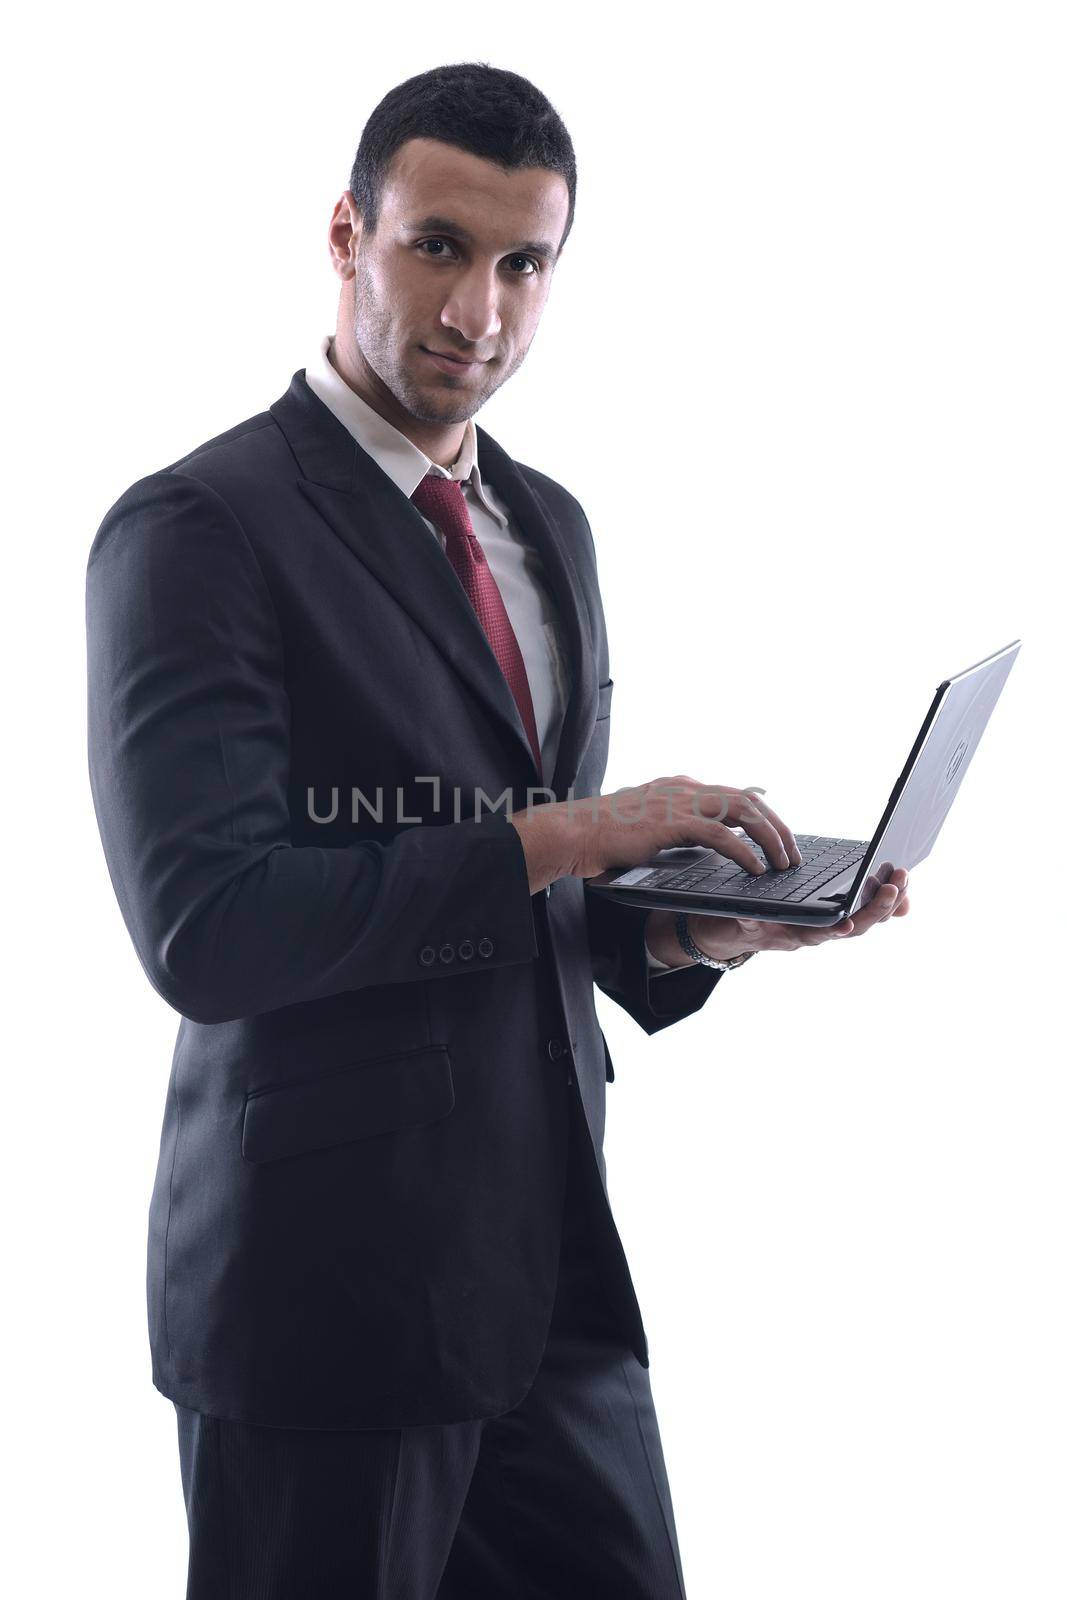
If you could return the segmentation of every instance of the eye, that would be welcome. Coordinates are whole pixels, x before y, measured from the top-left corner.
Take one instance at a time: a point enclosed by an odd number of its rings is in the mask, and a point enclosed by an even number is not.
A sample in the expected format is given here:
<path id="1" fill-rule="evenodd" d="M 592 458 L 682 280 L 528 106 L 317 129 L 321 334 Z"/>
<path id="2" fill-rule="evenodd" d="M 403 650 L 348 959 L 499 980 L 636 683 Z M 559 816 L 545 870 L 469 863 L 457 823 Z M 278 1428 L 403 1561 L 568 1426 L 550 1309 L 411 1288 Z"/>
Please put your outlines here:
<path id="1" fill-rule="evenodd" d="M 415 249 L 421 250 L 424 245 L 446 245 L 448 242 L 440 238 L 432 238 L 419 241 Z M 437 259 L 443 259 L 434 251 L 432 258 Z"/>
<path id="2" fill-rule="evenodd" d="M 531 257 L 517 253 L 510 258 L 511 262 L 520 261 L 529 262 L 533 269 L 531 273 L 522 272 L 515 275 L 522 276 L 530 276 L 537 275 L 540 270 L 538 263 Z"/>

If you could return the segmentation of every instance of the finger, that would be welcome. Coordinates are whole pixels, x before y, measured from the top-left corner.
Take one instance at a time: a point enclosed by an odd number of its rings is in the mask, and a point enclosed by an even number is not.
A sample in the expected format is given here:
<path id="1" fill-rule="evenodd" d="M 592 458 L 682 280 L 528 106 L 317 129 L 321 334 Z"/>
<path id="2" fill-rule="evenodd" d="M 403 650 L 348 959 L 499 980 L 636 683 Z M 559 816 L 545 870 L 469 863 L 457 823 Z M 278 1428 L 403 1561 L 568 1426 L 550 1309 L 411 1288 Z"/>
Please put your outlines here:
<path id="1" fill-rule="evenodd" d="M 743 845 L 727 823 L 720 819 L 729 816 L 736 805 L 735 796 L 740 792 L 723 785 L 713 789 L 697 783 L 686 775 L 676 775 L 672 778 L 657 778 L 649 787 L 658 797 L 665 799 L 667 821 L 684 829 L 686 843 L 700 844 L 715 849 L 753 875 L 766 872 L 766 863 L 747 845 Z"/>
<path id="2" fill-rule="evenodd" d="M 721 785 L 712 787 L 697 782 L 691 775 L 679 774 L 670 779 L 656 779 L 655 786 L 662 792 L 669 793 L 668 806 L 679 792 L 689 791 L 688 805 L 694 816 L 708 817 L 730 829 L 733 840 L 737 838 L 730 825 L 737 822 L 763 849 L 768 863 L 782 870 L 801 864 L 802 856 L 792 832 L 777 814 L 758 794 Z M 724 843 L 715 847 L 750 872 L 764 872 L 765 862 L 745 846 L 740 856 L 724 838 Z"/>
<path id="3" fill-rule="evenodd" d="M 762 874 L 767 870 L 766 863 L 750 846 L 725 823 L 710 820 L 707 824 L 709 831 L 709 842 L 716 851 L 734 861 L 750 874 Z"/>
<path id="4" fill-rule="evenodd" d="M 847 918 L 835 924 L 825 927 L 806 928 L 802 930 L 802 943 L 807 947 L 842 938 L 851 937 L 854 932 L 854 923 L 852 918 Z"/>
<path id="5" fill-rule="evenodd" d="M 882 907 L 881 914 L 877 917 L 877 922 L 885 922 L 893 915 L 900 900 L 901 892 L 895 884 L 888 884 L 883 887 L 881 895 Z"/>
<path id="6" fill-rule="evenodd" d="M 877 893 L 880 886 L 879 881 L 876 877 L 869 875 L 865 882 L 859 898 L 858 906 L 859 910 L 866 906 Z"/>
<path id="7" fill-rule="evenodd" d="M 787 855 L 794 865 L 801 865 L 802 857 L 793 832 L 762 796 L 753 793 L 749 790 L 743 790 L 743 794 L 749 807 L 763 813 L 776 830 Z M 743 814 L 738 818 L 744 826 L 746 821 Z"/>
<path id="8" fill-rule="evenodd" d="M 768 862 L 783 870 L 791 864 L 799 865 L 802 859 L 793 834 L 772 809 L 758 795 L 726 786 L 710 786 L 698 783 L 691 775 L 675 775 L 674 780 L 657 780 L 657 783 L 668 783 L 676 790 L 680 786 L 691 788 L 689 802 L 695 815 L 712 815 L 712 819 L 728 825 L 735 822 L 744 828 L 763 848 Z M 723 850 L 742 865 L 748 865 L 748 854 L 743 860 Z M 762 869 L 763 864 L 753 851 L 752 856 Z"/>
<path id="9" fill-rule="evenodd" d="M 847 931 L 849 937 L 861 935 L 877 924 L 885 922 L 896 916 L 906 915 L 911 907 L 907 894 L 890 883 L 882 886 L 877 895 L 870 900 L 860 913 L 836 925 L 837 930 Z"/>
<path id="10" fill-rule="evenodd" d="M 892 874 L 892 880 L 897 886 L 898 891 L 897 900 L 890 914 L 894 916 L 906 915 L 909 909 L 909 901 L 907 893 L 908 883 L 908 873 L 906 869 L 900 867 Z"/>
<path id="11" fill-rule="evenodd" d="M 896 891 L 888 886 L 882 886 L 878 893 L 860 910 L 849 917 L 834 925 L 830 931 L 838 936 L 851 938 L 861 936 L 891 912 L 896 902 Z"/>
<path id="12" fill-rule="evenodd" d="M 740 824 L 748 834 L 762 846 L 769 864 L 780 869 L 787 868 L 790 863 L 788 849 L 780 831 L 778 820 L 770 810 L 746 791 L 725 791 L 729 802 L 725 817 L 729 822 Z M 790 843 L 795 849 L 795 842 L 789 834 Z M 712 791 L 703 791 L 705 795 Z"/>
<path id="13" fill-rule="evenodd" d="M 872 927 L 888 919 L 895 909 L 898 899 L 898 890 L 894 884 L 883 884 L 878 892 L 854 918 L 853 936 L 867 932 Z"/>
<path id="14" fill-rule="evenodd" d="M 861 912 L 825 929 L 820 928 L 803 930 L 803 945 L 820 944 L 828 939 L 861 935 L 877 923 L 887 921 L 890 917 L 907 913 L 909 906 L 908 898 L 904 890 L 908 880 L 907 869 L 897 869 L 892 876 L 892 881 L 882 886 Z"/>
<path id="15" fill-rule="evenodd" d="M 862 913 L 871 905 L 880 904 L 878 897 L 892 880 L 884 874 L 884 869 L 879 869 L 879 874 L 872 874 L 867 877 L 860 895 L 857 907 L 857 912 Z"/>
<path id="16" fill-rule="evenodd" d="M 799 933 L 799 944 L 803 947 L 814 947 L 843 936 L 841 923 L 829 927 L 807 928 L 794 931 Z"/>
<path id="17" fill-rule="evenodd" d="M 704 846 L 718 851 L 752 875 L 762 875 L 766 870 L 766 864 L 748 844 L 742 842 L 727 824 L 718 819 L 729 814 L 737 792 L 724 787 L 714 790 L 692 785 L 683 774 L 671 779 L 659 779 L 649 786 L 666 803 L 666 821 L 677 830 L 674 842 Z M 715 816 L 708 816 L 708 810 L 715 811 Z"/>

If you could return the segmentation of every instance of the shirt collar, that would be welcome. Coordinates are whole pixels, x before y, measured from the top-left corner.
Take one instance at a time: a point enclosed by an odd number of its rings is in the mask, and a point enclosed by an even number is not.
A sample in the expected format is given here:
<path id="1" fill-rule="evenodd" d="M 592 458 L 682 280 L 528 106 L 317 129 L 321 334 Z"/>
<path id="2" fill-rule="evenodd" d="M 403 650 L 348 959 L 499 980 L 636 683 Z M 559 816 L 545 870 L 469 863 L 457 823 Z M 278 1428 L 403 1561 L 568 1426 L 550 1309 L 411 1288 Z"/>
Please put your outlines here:
<path id="1" fill-rule="evenodd" d="M 481 477 L 477 459 L 477 439 L 473 419 L 467 419 L 460 452 L 449 469 L 433 461 L 398 429 L 377 412 L 345 382 L 329 358 L 334 336 L 327 334 L 321 339 L 314 359 L 305 369 L 306 382 L 313 391 L 408 498 L 428 473 L 470 482 L 472 490 L 486 510 L 501 526 L 506 526 L 507 518 L 491 501 Z"/>

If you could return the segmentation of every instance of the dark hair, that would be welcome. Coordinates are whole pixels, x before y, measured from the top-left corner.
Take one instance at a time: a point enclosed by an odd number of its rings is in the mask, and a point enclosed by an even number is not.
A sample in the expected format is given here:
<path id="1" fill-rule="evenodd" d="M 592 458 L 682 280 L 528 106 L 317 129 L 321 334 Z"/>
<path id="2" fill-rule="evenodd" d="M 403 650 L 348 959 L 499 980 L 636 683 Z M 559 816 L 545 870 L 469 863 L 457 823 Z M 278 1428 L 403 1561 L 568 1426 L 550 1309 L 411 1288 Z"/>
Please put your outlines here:
<path id="1" fill-rule="evenodd" d="M 573 145 L 564 123 L 544 94 L 523 76 L 482 62 L 465 62 L 440 66 L 412 77 L 390 90 L 372 111 L 363 130 L 348 183 L 368 234 L 373 234 L 379 219 L 380 195 L 392 157 L 406 140 L 422 137 L 440 140 L 510 170 L 541 168 L 560 174 L 568 184 L 569 208 L 560 248 L 570 232 L 575 207 L 576 167 Z"/>

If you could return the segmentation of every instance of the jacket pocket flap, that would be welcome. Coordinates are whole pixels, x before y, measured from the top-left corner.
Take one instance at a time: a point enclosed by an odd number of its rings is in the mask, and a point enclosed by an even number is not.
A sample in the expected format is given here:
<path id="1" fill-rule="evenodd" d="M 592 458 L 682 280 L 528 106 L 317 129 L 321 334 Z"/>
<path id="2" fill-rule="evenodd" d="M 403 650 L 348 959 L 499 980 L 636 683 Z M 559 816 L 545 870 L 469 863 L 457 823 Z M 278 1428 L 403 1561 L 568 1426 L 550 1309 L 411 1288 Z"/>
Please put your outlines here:
<path id="1" fill-rule="evenodd" d="M 450 1057 L 445 1046 L 365 1060 L 311 1079 L 253 1090 L 246 1096 L 241 1153 L 250 1162 L 261 1162 L 341 1144 L 443 1118 L 454 1108 L 454 1089 Z"/>
<path id="2" fill-rule="evenodd" d="M 613 686 L 613 679 L 609 679 L 606 683 L 598 686 L 598 704 L 596 721 L 610 715 Z"/>

